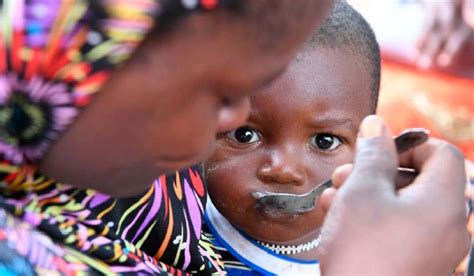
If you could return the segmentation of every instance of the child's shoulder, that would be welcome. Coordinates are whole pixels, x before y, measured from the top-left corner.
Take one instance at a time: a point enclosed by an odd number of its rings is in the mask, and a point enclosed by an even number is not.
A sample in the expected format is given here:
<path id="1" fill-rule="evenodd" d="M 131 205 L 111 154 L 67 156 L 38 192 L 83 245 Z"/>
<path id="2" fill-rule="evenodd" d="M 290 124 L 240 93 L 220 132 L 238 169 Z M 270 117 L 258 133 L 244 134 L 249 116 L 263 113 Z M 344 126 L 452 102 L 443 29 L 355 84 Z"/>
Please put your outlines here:
<path id="1" fill-rule="evenodd" d="M 202 235 L 201 239 L 206 241 L 211 245 L 213 250 L 218 255 L 217 257 L 224 267 L 227 275 L 257 275 L 257 273 L 248 266 L 241 262 L 232 255 L 222 243 L 218 240 L 216 238 L 212 232 L 207 226 L 207 223 L 204 223 L 202 230 Z"/>

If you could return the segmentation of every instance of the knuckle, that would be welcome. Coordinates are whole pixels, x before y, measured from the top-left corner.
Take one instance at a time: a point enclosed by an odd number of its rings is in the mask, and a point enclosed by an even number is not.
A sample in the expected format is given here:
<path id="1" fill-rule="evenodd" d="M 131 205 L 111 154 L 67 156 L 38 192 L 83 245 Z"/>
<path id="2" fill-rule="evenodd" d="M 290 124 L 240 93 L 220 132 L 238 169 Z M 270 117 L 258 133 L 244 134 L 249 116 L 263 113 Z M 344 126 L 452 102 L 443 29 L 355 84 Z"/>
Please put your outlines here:
<path id="1" fill-rule="evenodd" d="M 440 212 L 439 219 L 440 223 L 441 223 L 446 226 L 444 227 L 455 229 L 460 229 L 465 230 L 467 223 L 466 209 L 465 208 L 462 204 L 459 204 L 459 207 L 446 208 L 446 212 Z"/>
<path id="2" fill-rule="evenodd" d="M 358 154 L 357 159 L 354 165 L 355 169 L 363 171 L 372 172 L 381 171 L 386 172 L 387 168 L 395 168 L 396 164 L 396 157 L 391 154 L 387 153 L 382 153 L 377 151 L 373 149 L 362 149 Z"/>
<path id="3" fill-rule="evenodd" d="M 458 259 L 458 261 L 468 254 L 470 249 L 471 243 L 471 237 L 467 227 L 467 222 L 465 216 L 455 215 L 448 219 L 443 219 L 439 220 L 436 224 L 440 226 L 437 231 L 442 239 L 444 240 L 443 244 L 447 245 L 445 249 L 454 258 Z"/>
<path id="4" fill-rule="evenodd" d="M 443 142 L 442 142 L 439 148 L 440 154 L 451 160 L 456 160 L 459 162 L 463 163 L 464 161 L 464 156 L 460 149 L 453 145 L 445 141 Z"/>
<path id="5" fill-rule="evenodd" d="M 351 217 L 356 217 L 368 225 L 379 224 L 387 218 L 386 213 L 386 208 L 390 203 L 389 199 L 382 196 L 379 190 L 375 189 L 363 188 L 358 188 L 356 189 L 347 190 L 340 194 L 341 199 L 344 203 L 347 208 L 346 209 L 350 214 Z"/>
<path id="6" fill-rule="evenodd" d="M 471 238 L 469 232 L 468 232 L 466 227 L 463 228 L 465 229 L 461 229 L 458 231 L 453 231 L 453 233 L 450 238 L 446 241 L 447 243 L 448 244 L 452 246 L 452 253 L 455 253 L 458 257 L 458 259 L 462 259 L 464 257 L 469 254 L 470 249 L 471 245 Z"/>

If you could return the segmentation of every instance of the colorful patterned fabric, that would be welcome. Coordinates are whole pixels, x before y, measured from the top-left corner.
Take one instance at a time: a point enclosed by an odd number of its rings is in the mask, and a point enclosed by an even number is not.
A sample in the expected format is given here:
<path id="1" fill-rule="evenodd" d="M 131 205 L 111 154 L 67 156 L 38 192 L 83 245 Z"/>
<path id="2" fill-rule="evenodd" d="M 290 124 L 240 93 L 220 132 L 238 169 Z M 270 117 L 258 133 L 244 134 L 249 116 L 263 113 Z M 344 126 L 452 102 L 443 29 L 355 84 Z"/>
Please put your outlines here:
<path id="1" fill-rule="evenodd" d="M 64 273 L 75 272 L 92 268 L 102 273 L 111 271 L 119 273 L 130 272 L 138 272 L 157 273 L 161 271 L 173 271 L 177 268 L 193 273 L 201 272 L 207 274 L 222 271 L 222 264 L 206 238 L 201 236 L 201 228 L 206 197 L 205 188 L 198 167 L 194 167 L 172 175 L 159 177 L 144 195 L 131 198 L 118 200 L 91 190 L 81 190 L 57 182 L 30 171 L 5 166 L 3 169 L 12 171 L 8 174 L 0 176 L 10 181 L 10 185 L 23 187 L 17 190 L 2 189 L 2 193 L 5 197 L 0 200 L 0 224 L 5 217 L 8 223 L 0 227 L 0 265 L 3 252 L 17 250 L 22 258 L 26 258 L 32 264 L 34 271 L 58 270 Z M 51 254 L 39 254 L 34 251 L 44 252 L 51 250 Z M 2 208 L 15 216 L 4 214 Z M 1 250 L 2 246 L 10 250 Z"/>
<path id="2" fill-rule="evenodd" d="M 202 216 L 206 199 L 206 193 L 198 168 L 191 168 L 172 176 L 159 178 L 143 196 L 130 199 L 116 200 L 92 190 L 80 190 L 42 175 L 37 170 L 35 162 L 42 157 L 50 145 L 92 99 L 106 81 L 114 68 L 127 59 L 152 28 L 159 24 L 160 18 L 168 12 L 163 5 L 164 1 L 154 0 L 0 0 L 0 275 L 62 274 L 75 275 L 94 273 L 163 273 L 202 272 L 207 274 L 221 270 L 221 265 L 201 232 Z M 219 4 L 217 0 L 174 1 L 173 8 L 185 12 L 201 9 L 212 9 Z"/>

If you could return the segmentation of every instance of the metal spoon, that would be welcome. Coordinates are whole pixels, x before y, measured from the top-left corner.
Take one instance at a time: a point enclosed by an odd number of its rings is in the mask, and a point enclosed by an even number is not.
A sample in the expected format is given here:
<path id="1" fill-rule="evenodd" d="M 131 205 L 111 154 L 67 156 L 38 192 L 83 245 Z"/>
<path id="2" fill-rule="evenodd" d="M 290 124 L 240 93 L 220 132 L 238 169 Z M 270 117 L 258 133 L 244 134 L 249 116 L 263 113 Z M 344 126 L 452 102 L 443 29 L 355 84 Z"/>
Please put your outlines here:
<path id="1" fill-rule="evenodd" d="M 315 208 L 315 199 L 320 196 L 325 189 L 332 186 L 332 181 L 330 180 L 318 185 L 308 192 L 303 194 L 279 193 L 270 192 L 266 191 L 262 192 L 253 192 L 252 195 L 258 201 L 257 208 L 262 209 L 267 213 L 276 214 L 286 213 L 287 214 L 295 214 L 308 212 Z M 417 128 L 413 128 L 406 130 L 399 135 L 394 140 L 398 154 L 408 151 L 410 149 L 422 144 L 427 141 L 429 137 L 427 129 Z"/>

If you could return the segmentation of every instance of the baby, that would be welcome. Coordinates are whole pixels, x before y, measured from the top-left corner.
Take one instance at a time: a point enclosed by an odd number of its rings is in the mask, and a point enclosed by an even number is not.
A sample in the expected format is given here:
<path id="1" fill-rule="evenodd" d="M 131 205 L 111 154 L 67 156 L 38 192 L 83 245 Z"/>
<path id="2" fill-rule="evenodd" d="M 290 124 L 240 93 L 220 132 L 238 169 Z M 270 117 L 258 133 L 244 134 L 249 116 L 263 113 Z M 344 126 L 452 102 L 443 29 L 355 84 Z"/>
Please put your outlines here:
<path id="1" fill-rule="evenodd" d="M 320 29 L 315 32 L 289 67 L 271 86 L 251 98 L 251 113 L 244 127 L 220 135 L 216 152 L 205 165 L 210 197 L 206 212 L 206 225 L 210 238 L 225 260 L 226 270 L 229 274 L 274 274 L 297 275 L 304 273 L 319 274 L 319 252 L 320 230 L 325 213 L 319 206 L 307 213 L 295 215 L 274 215 L 261 211 L 251 193 L 266 191 L 300 194 L 307 192 L 318 184 L 328 180 L 336 167 L 352 161 L 355 150 L 358 127 L 365 116 L 375 113 L 380 79 L 380 53 L 375 37 L 368 23 L 348 3 L 337 2 L 331 15 Z"/>

